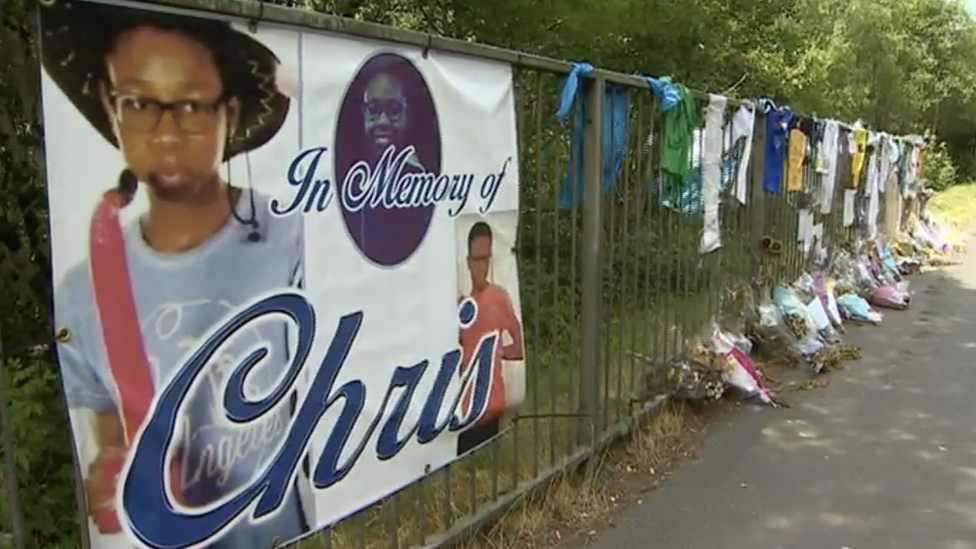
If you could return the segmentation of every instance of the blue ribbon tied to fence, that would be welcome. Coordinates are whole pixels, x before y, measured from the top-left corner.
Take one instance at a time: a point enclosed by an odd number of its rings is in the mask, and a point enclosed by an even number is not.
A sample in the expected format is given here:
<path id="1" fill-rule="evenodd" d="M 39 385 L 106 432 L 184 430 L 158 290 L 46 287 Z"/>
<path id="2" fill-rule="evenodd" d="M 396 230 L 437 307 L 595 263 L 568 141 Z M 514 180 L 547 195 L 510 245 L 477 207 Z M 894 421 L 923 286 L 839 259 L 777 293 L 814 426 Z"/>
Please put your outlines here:
<path id="1" fill-rule="evenodd" d="M 556 115 L 557 121 L 564 122 L 577 98 L 581 101 L 574 114 L 570 134 L 570 152 L 568 160 L 568 173 L 560 180 L 559 208 L 570 209 L 575 201 L 582 202 L 584 190 L 584 129 L 586 117 L 586 101 L 589 90 L 579 84 L 581 76 L 593 72 L 593 66 L 588 63 L 574 63 L 560 90 L 560 100 Z M 604 196 L 609 193 L 614 179 L 621 169 L 625 158 L 627 117 L 629 105 L 627 89 L 623 86 L 607 82 L 604 92 L 602 151 L 602 188 Z"/>
<path id="2" fill-rule="evenodd" d="M 586 117 L 586 102 L 588 90 L 579 84 L 582 76 L 595 70 L 590 63 L 574 62 L 560 90 L 556 120 L 564 123 L 577 99 L 581 102 L 573 114 L 570 132 L 570 153 L 567 160 L 568 172 L 560 181 L 559 208 L 568 209 L 575 203 L 582 203 L 584 191 L 584 129 Z M 609 194 L 616 176 L 620 171 L 626 155 L 626 136 L 629 105 L 627 88 L 613 83 L 605 85 L 604 95 L 602 154 L 602 190 L 604 195 Z M 682 178 L 680 187 L 669 185 L 662 179 L 656 180 L 655 191 L 659 194 L 662 206 L 688 214 L 703 212 L 701 169 L 697 156 L 686 175 Z M 646 81 L 650 89 L 659 101 L 661 114 L 667 112 L 682 99 L 670 77 L 657 78 L 645 75 L 637 75 Z M 722 161 L 720 190 L 724 192 L 728 189 L 738 164 L 736 155 L 725 154 Z"/>
<path id="3" fill-rule="evenodd" d="M 644 79 L 660 103 L 660 112 L 664 114 L 680 102 L 681 98 L 679 91 L 674 85 L 671 77 L 667 76 L 659 78 L 647 75 L 638 74 L 637 76 Z"/>

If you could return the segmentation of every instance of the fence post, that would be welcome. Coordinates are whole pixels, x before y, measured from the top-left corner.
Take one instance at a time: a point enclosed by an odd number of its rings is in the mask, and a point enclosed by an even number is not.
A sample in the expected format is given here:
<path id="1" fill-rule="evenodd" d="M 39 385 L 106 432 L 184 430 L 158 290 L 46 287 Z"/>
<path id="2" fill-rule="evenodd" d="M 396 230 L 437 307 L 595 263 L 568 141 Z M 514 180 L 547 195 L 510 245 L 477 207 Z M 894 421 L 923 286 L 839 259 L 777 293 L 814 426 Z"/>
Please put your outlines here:
<path id="1" fill-rule="evenodd" d="M 753 295 L 754 300 L 757 304 L 765 291 L 765 286 L 763 262 L 764 256 L 763 242 L 765 235 L 766 225 L 765 194 L 763 186 L 766 130 L 766 115 L 757 108 L 750 164 L 751 190 L 750 195 L 752 255 Z"/>
<path id="2" fill-rule="evenodd" d="M 602 230 L 601 210 L 602 206 L 602 177 L 603 103 L 605 92 L 605 82 L 603 77 L 596 75 L 584 82 L 587 92 L 584 108 L 585 120 L 583 139 L 583 221 L 580 256 L 582 285 L 581 308 L 581 343 L 579 391 L 580 414 L 590 420 L 588 425 L 582 425 L 577 437 L 581 445 L 593 444 L 599 416 L 599 391 L 601 379 L 601 342 L 602 268 L 601 264 Z"/>

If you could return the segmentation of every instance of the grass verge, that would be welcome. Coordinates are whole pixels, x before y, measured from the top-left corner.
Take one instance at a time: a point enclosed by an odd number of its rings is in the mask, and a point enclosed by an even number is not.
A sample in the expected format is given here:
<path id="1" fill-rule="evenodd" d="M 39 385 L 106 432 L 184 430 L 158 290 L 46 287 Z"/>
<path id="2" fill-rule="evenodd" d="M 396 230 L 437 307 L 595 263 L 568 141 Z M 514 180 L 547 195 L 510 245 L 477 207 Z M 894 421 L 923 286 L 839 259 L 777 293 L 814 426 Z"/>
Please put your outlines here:
<path id="1" fill-rule="evenodd" d="M 930 199 L 927 209 L 941 220 L 959 229 L 965 228 L 976 222 L 976 181 L 953 186 L 944 191 L 938 193 Z"/>
<path id="2" fill-rule="evenodd" d="M 641 500 L 642 495 L 657 487 L 659 481 L 670 473 L 676 465 L 695 455 L 703 439 L 706 416 L 682 404 L 670 404 L 634 431 L 628 443 L 613 447 L 593 458 L 580 474 L 561 477 L 541 496 L 514 506 L 492 527 L 463 544 L 461 549 L 508 549 L 515 548 L 535 549 L 582 545 L 599 530 L 612 524 L 615 508 Z"/>

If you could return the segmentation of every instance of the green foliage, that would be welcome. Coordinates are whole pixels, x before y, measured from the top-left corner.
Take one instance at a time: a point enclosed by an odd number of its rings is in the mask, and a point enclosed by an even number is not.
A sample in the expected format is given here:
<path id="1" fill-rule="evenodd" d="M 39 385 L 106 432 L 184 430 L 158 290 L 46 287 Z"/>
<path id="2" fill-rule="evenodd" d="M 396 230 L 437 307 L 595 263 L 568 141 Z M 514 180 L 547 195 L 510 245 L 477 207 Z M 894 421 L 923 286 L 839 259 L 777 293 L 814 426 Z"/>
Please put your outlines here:
<path id="1" fill-rule="evenodd" d="M 925 160 L 925 176 L 931 183 L 932 188 L 937 191 L 942 191 L 959 182 L 958 175 L 958 171 L 951 156 L 948 151 L 947 146 L 942 142 L 936 142 L 928 148 Z"/>
<path id="2" fill-rule="evenodd" d="M 42 152 L 38 146 L 42 130 L 38 120 L 37 70 L 28 12 L 23 1 L 4 1 L 3 24 L 0 28 L 0 191 L 0 282 L 4 289 L 0 294 L 0 330 L 6 355 L 50 340 L 50 288 L 48 261 L 48 224 L 45 194 L 41 176 Z M 22 512 L 28 537 L 33 546 L 52 546 L 59 543 L 74 544 L 78 539 L 70 440 L 66 414 L 59 388 L 56 371 L 48 360 L 11 358 L 2 362 L 3 374 L 10 394 L 11 419 Z M 6 497 L 0 500 L 4 530 L 10 531 Z"/>
<path id="3" fill-rule="evenodd" d="M 944 191 L 936 194 L 926 203 L 925 207 L 927 212 L 935 216 L 938 220 L 962 231 L 966 231 L 973 226 L 973 222 L 976 221 L 976 182 L 969 182 L 953 185 Z"/>
<path id="4" fill-rule="evenodd" d="M 71 450 L 67 425 L 67 412 L 62 404 L 56 372 L 48 361 L 8 359 L 5 365 L 6 380 L 13 396 L 12 417 L 12 433 L 18 450 L 15 454 L 17 474 L 20 483 L 21 507 L 29 537 L 36 546 L 77 541 L 77 520 Z M 0 509 L 4 518 L 8 518 L 7 499 L 3 497 L 0 501 Z"/>

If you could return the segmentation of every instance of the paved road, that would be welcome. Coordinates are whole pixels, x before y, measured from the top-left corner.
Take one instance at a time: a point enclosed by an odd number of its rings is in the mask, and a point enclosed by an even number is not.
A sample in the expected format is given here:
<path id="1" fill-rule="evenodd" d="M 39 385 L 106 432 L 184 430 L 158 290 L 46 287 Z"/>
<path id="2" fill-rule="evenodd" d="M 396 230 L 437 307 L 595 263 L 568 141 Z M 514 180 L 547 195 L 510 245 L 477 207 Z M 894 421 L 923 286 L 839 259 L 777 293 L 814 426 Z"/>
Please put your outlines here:
<path id="1" fill-rule="evenodd" d="M 863 346 L 865 358 L 832 375 L 828 388 L 787 395 L 794 408 L 782 410 L 750 410 L 734 415 L 713 430 L 699 460 L 685 465 L 652 496 L 624 511 L 615 528 L 599 533 L 589 547 L 607 549 L 976 549 L 976 254 L 969 255 L 963 265 L 913 278 L 914 302 L 910 311 L 887 313 L 883 327 L 855 329 L 847 339 Z"/>

